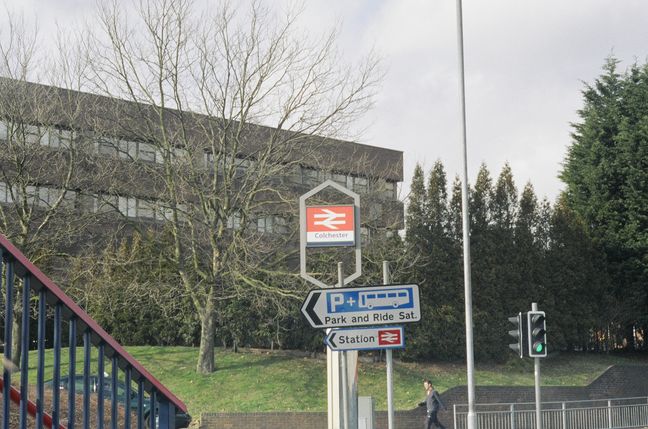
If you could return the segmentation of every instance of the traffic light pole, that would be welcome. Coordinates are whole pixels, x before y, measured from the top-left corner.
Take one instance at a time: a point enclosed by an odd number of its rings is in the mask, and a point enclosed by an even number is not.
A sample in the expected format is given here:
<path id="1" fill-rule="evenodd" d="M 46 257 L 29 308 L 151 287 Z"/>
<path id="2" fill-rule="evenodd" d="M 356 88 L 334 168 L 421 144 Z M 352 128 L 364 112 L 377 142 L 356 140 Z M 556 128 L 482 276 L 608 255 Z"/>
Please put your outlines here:
<path id="1" fill-rule="evenodd" d="M 536 415 L 536 429 L 542 429 L 541 404 L 540 374 L 540 358 L 535 356 L 534 361 L 534 367 L 535 389 Z M 538 311 L 538 305 L 534 302 L 532 305 L 532 311 Z"/>

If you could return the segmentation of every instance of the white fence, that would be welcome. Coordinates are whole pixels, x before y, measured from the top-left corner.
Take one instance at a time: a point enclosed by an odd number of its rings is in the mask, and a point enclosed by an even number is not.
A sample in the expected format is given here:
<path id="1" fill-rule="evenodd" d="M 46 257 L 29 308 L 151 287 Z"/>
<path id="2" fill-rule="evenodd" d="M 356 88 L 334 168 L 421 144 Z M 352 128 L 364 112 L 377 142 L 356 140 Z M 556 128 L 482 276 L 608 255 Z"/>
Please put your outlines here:
<path id="1" fill-rule="evenodd" d="M 578 401 L 552 402 L 542 403 L 542 429 L 601 429 L 648 428 L 648 397 Z M 477 429 L 536 429 L 535 403 L 499 403 L 495 404 L 476 404 Z M 467 429 L 468 405 L 455 405 L 453 409 L 454 423 L 454 429 Z"/>

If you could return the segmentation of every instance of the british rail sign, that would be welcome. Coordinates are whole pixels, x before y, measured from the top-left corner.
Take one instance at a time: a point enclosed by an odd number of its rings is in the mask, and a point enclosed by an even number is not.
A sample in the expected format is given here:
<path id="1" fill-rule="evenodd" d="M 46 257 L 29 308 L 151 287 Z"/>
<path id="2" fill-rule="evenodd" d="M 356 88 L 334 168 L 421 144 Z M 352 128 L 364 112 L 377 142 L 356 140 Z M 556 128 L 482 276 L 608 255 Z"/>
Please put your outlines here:
<path id="1" fill-rule="evenodd" d="M 417 322 L 421 319 L 418 284 L 408 284 L 406 285 L 389 285 L 352 288 L 321 289 L 310 291 L 301 308 L 302 312 L 313 328 L 333 328 Z"/>
<path id="2" fill-rule="evenodd" d="M 330 330 L 325 339 L 325 343 L 332 351 L 365 350 L 390 349 L 401 349 L 405 347 L 404 338 L 404 328 L 401 326 L 385 326 L 383 327 L 378 327 L 339 329 L 334 329 Z"/>
<path id="3" fill-rule="evenodd" d="M 306 246 L 311 247 L 348 246 L 355 246 L 356 242 L 356 238 L 355 205 L 339 205 L 337 206 L 312 206 L 306 207 Z"/>

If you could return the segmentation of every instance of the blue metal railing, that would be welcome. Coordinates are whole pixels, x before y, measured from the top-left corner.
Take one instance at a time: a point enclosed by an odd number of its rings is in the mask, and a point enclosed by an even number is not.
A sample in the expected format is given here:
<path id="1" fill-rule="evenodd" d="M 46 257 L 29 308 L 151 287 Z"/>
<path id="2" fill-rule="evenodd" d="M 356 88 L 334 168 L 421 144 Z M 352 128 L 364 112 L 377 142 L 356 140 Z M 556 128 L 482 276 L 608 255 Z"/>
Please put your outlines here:
<path id="1" fill-rule="evenodd" d="M 2 429 L 14 428 L 10 425 L 12 413 L 17 413 L 20 429 L 28 427 L 74 429 L 79 421 L 82 428 L 139 429 L 174 429 L 178 420 L 188 423 L 187 407 L 132 357 L 83 310 L 66 295 L 0 233 L 0 271 L 2 275 L 2 295 L 4 299 L 4 364 L 1 390 L 3 399 L 2 410 Z M 32 316 L 37 319 L 36 348 L 36 382 L 30 386 L 29 373 L 30 323 Z M 13 355 L 12 344 L 14 313 L 20 314 L 20 342 L 21 346 L 20 369 L 16 370 L 10 363 Z M 68 348 L 68 374 L 61 374 L 63 349 Z M 53 333 L 52 349 L 46 353 L 45 346 L 48 333 Z M 11 384 L 14 370 L 20 373 L 19 389 Z M 52 366 L 48 373 L 52 380 L 46 380 L 46 356 L 51 356 Z M 77 374 L 77 361 L 80 357 L 82 362 L 81 374 Z M 83 347 L 81 355 L 77 355 L 79 336 Z M 68 325 L 68 337 L 64 338 L 64 323 Z M 67 399 L 64 404 L 61 396 L 67 389 Z M 106 402 L 110 402 L 110 413 L 105 412 Z M 38 304 L 34 310 L 31 304 L 35 299 Z M 27 424 L 30 417 L 35 420 L 35 424 Z M 30 400 L 30 393 L 35 396 L 35 401 Z M 93 361 L 93 348 L 97 352 Z M 81 399 L 81 408 L 76 404 Z"/>

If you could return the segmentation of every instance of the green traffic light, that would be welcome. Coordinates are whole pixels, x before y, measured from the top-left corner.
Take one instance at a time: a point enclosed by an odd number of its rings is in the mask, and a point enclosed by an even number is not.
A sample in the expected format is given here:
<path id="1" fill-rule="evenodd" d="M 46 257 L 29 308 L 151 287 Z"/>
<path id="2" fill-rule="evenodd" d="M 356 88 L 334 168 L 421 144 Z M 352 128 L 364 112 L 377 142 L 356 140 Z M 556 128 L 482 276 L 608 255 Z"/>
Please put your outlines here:
<path id="1" fill-rule="evenodd" d="M 540 343 L 537 343 L 535 347 L 536 352 L 538 353 L 542 353 L 544 349 L 544 344 Z"/>

